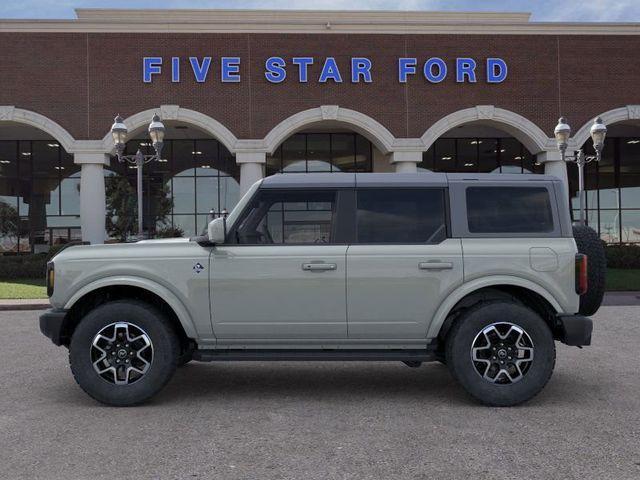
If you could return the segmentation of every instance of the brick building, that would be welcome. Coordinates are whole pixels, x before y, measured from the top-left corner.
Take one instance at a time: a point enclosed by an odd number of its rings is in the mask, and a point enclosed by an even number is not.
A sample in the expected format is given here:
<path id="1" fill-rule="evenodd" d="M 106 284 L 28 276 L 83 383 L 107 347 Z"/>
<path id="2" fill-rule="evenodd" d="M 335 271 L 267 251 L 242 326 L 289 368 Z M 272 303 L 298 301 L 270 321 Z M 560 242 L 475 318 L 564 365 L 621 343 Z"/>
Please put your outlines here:
<path id="1" fill-rule="evenodd" d="M 575 165 L 561 163 L 552 132 L 561 114 L 574 127 L 570 149 L 590 149 L 589 126 L 600 115 L 609 128 L 602 161 L 586 168 L 588 220 L 607 242 L 640 242 L 640 65 L 635 59 L 640 48 L 640 24 L 534 23 L 523 13 L 358 12 L 182 10 L 173 11 L 77 10 L 77 20 L 0 20 L 0 214 L 0 251 L 44 251 L 52 244 L 80 238 L 94 242 L 105 240 L 105 184 L 123 176 L 135 184 L 136 169 L 116 161 L 109 129 L 116 113 L 124 117 L 130 133 L 127 151 L 150 150 L 146 129 L 153 113 L 158 113 L 168 128 L 162 162 L 152 162 L 144 168 L 145 227 L 150 233 L 174 225 L 189 236 L 205 228 L 208 212 L 232 208 L 243 191 L 259 178 L 280 172 L 369 171 L 547 172 L 566 179 L 573 207 L 577 209 Z M 173 200 L 169 215 L 159 217 L 156 199 L 165 194 Z"/>

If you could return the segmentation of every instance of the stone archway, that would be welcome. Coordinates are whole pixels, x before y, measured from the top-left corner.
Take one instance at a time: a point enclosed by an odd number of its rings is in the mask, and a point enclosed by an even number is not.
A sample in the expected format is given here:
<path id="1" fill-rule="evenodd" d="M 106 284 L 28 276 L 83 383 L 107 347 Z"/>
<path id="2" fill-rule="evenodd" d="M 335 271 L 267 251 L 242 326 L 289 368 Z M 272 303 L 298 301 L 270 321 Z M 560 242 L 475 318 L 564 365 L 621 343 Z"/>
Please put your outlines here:
<path id="1" fill-rule="evenodd" d="M 640 120 L 640 105 L 627 105 L 627 106 L 614 109 L 605 112 L 598 115 L 603 121 L 604 124 L 608 126 L 613 124 L 630 120 Z M 579 129 L 571 139 L 569 147 L 575 150 L 580 149 L 590 137 L 590 130 L 594 120 L 592 118 Z"/>
<path id="2" fill-rule="evenodd" d="M 324 105 L 319 107 L 306 110 L 295 114 L 285 119 L 278 124 L 264 137 L 263 142 L 265 148 L 268 153 L 273 153 L 282 142 L 292 135 L 308 126 L 324 122 L 344 126 L 362 135 L 372 142 L 384 155 L 393 151 L 396 140 L 392 133 L 385 127 L 377 121 L 365 114 L 335 105 Z"/>
<path id="3" fill-rule="evenodd" d="M 158 113 L 163 121 L 175 121 L 191 125 L 200 129 L 214 137 L 219 141 L 232 153 L 236 152 L 238 139 L 230 130 L 221 123 L 213 118 L 202 113 L 175 105 L 161 105 L 159 108 L 146 110 L 135 114 L 125 119 L 124 122 L 130 132 L 137 130 L 148 125 L 153 115 Z M 111 155 L 116 153 L 110 131 L 104 137 L 102 141 L 104 152 Z"/>
<path id="4" fill-rule="evenodd" d="M 508 133 L 521 142 L 531 153 L 535 154 L 553 149 L 555 145 L 553 139 L 547 136 L 544 131 L 531 121 L 516 113 L 490 105 L 481 105 L 451 113 L 436 122 L 422 134 L 421 139 L 427 149 L 440 137 L 453 128 L 473 122 L 478 122 L 494 126 Z"/>

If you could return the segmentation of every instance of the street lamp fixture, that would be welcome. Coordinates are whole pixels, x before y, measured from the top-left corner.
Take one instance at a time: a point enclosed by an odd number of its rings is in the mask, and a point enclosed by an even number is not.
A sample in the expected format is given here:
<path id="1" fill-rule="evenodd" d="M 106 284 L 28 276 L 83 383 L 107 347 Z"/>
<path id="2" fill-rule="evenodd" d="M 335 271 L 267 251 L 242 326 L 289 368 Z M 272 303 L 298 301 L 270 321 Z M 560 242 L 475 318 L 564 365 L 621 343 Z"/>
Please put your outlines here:
<path id="1" fill-rule="evenodd" d="M 163 146 L 165 133 L 165 127 L 158 115 L 154 114 L 150 124 L 148 130 L 155 152 L 153 155 L 144 155 L 139 148 L 135 155 L 125 155 L 124 152 L 127 138 L 128 130 L 121 116 L 119 115 L 115 117 L 114 122 L 111 128 L 111 132 L 114 143 L 117 158 L 119 162 L 126 162 L 134 165 L 137 170 L 137 192 L 138 214 L 138 237 L 142 239 L 143 233 L 143 198 L 142 173 L 144 164 L 148 163 L 155 160 L 161 161 L 161 154 Z"/>
<path id="2" fill-rule="evenodd" d="M 593 161 L 600 162 L 607 130 L 607 129 L 600 117 L 597 117 L 590 129 L 590 133 L 596 155 L 586 155 L 582 149 L 572 154 L 567 154 L 567 150 L 571 133 L 571 129 L 566 119 L 562 116 L 554 130 L 554 133 L 559 151 L 561 152 L 562 160 L 576 163 L 578 170 L 578 190 L 580 206 L 580 211 L 579 224 L 585 225 L 585 217 L 586 201 L 584 186 L 584 169 L 585 165 Z"/>

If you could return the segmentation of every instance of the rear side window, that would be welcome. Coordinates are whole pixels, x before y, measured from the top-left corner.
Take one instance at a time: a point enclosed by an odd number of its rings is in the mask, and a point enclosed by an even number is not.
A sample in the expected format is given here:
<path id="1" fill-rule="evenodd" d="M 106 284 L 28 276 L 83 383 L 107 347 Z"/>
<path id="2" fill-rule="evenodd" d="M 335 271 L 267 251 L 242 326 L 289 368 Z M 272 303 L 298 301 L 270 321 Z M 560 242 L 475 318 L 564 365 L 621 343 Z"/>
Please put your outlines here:
<path id="1" fill-rule="evenodd" d="M 466 201 L 468 220 L 468 229 L 470 233 L 548 233 L 554 231 L 554 225 L 549 192 L 546 188 L 540 187 L 468 187 L 466 191 Z"/>
<path id="2" fill-rule="evenodd" d="M 363 189 L 357 191 L 357 243 L 438 243 L 446 238 L 445 193 L 443 189 L 434 188 L 430 189 Z"/>

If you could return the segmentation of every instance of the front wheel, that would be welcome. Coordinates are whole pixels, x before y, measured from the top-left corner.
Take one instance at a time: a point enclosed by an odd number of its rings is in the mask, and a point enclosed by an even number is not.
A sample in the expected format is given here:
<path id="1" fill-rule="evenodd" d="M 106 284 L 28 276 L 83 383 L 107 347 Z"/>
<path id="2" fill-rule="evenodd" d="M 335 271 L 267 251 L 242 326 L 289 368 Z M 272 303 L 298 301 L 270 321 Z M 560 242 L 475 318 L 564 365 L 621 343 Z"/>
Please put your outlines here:
<path id="1" fill-rule="evenodd" d="M 555 365 L 555 345 L 551 330 L 539 315 L 523 305 L 502 301 L 495 301 L 478 305 L 461 315 L 448 334 L 446 342 L 446 362 L 452 374 L 469 394 L 484 404 L 491 406 L 513 406 L 529 400 L 539 393 L 549 380 Z"/>
<path id="2" fill-rule="evenodd" d="M 77 383 L 91 397 L 105 404 L 116 406 L 129 406 L 144 402 L 160 391 L 171 378 L 177 366 L 180 349 L 178 339 L 169 321 L 155 308 L 143 302 L 124 300 L 104 304 L 89 312 L 80 322 L 73 334 L 69 349 L 69 359 L 72 372 Z"/>

